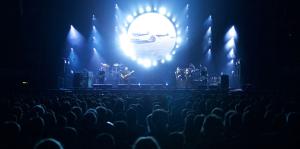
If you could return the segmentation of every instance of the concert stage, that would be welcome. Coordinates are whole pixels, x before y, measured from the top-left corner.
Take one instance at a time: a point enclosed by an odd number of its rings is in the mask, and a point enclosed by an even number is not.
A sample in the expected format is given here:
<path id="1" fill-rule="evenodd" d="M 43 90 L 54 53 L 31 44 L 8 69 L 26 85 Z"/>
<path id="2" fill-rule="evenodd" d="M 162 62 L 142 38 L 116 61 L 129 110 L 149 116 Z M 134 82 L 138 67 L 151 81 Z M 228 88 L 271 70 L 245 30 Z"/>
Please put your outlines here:
<path id="1" fill-rule="evenodd" d="M 200 86 L 197 88 L 182 88 L 182 89 L 170 86 L 168 86 L 161 84 L 119 84 L 116 86 L 111 85 L 113 84 L 95 84 L 94 83 L 93 88 L 76 88 L 60 89 L 56 89 L 48 90 L 50 94 L 99 94 L 103 93 L 122 94 L 139 93 L 154 94 L 178 94 L 176 93 L 183 94 L 185 93 L 190 94 L 194 93 L 213 94 L 219 93 L 221 94 L 239 91 L 242 91 L 239 89 L 222 89 L 221 86 Z"/>

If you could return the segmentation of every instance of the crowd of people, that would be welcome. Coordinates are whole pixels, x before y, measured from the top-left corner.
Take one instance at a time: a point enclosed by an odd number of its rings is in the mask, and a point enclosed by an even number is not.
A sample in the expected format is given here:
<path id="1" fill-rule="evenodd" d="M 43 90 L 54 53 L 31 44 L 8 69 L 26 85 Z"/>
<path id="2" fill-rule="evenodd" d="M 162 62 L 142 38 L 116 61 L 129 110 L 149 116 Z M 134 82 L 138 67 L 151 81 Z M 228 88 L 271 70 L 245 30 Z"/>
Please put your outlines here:
<path id="1" fill-rule="evenodd" d="M 299 101 L 281 98 L 271 95 L 240 92 L 236 93 L 206 93 L 194 91 L 196 92 L 166 93 L 140 93 L 128 92 L 112 93 L 106 92 L 97 94 L 93 93 L 82 94 L 68 93 L 24 95 L 15 94 L 1 99 L 0 109 L 1 119 L 0 133 L 1 137 L 1 144 L 0 148 L 71 149 L 126 149 L 130 148 L 137 149 L 177 149 L 240 148 L 276 147 L 285 148 L 290 148 L 299 144 L 300 138 L 300 116 Z"/>

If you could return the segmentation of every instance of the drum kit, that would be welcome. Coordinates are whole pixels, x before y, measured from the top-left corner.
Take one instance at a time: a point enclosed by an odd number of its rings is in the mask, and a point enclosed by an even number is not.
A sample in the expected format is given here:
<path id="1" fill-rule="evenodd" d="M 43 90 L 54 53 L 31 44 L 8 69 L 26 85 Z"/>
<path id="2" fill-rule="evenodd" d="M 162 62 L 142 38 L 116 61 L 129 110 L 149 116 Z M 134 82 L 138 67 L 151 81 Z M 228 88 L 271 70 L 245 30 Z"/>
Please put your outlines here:
<path id="1" fill-rule="evenodd" d="M 111 67 L 110 65 L 105 63 L 101 63 L 100 66 L 102 68 L 107 72 L 116 71 L 122 71 L 120 70 L 125 67 L 123 66 L 125 65 L 118 63 L 111 64 L 113 65 Z"/>
<path id="2" fill-rule="evenodd" d="M 101 68 L 105 71 L 107 83 L 108 82 L 112 83 L 119 82 L 120 78 L 120 75 L 123 70 L 124 70 L 125 66 L 125 65 L 119 63 L 115 63 L 111 65 L 105 63 L 101 63 L 100 65 L 100 69 Z"/>
<path id="3" fill-rule="evenodd" d="M 181 68 L 177 67 L 176 72 L 175 70 L 176 83 L 178 88 L 190 88 L 194 86 L 200 86 L 198 85 L 206 86 L 208 85 L 208 81 L 209 77 L 208 78 L 207 68 L 205 67 L 200 67 L 199 69 L 193 68 L 195 67 Z"/>

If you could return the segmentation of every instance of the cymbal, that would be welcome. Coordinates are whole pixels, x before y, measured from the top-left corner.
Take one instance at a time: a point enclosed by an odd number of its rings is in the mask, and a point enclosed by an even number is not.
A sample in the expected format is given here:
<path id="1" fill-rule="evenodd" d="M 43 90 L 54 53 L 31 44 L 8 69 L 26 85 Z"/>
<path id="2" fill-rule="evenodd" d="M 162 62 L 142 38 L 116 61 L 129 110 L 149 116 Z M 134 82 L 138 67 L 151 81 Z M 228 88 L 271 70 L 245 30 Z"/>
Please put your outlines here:
<path id="1" fill-rule="evenodd" d="M 109 67 L 109 65 L 104 63 L 102 63 L 100 64 L 104 67 Z"/>
<path id="2" fill-rule="evenodd" d="M 115 67 L 119 67 L 124 65 L 122 64 L 116 63 L 112 65 Z"/>

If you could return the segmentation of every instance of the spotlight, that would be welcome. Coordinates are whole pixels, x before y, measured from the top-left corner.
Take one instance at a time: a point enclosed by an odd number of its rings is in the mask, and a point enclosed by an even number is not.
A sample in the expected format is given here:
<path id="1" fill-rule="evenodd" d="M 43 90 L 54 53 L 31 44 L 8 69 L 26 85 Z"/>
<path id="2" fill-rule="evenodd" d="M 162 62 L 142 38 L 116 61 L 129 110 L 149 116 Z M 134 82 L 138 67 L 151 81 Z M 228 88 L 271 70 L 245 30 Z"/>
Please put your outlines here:
<path id="1" fill-rule="evenodd" d="M 138 15 L 137 14 L 135 11 L 133 14 L 134 17 Z"/>
<path id="2" fill-rule="evenodd" d="M 235 57 L 234 50 L 233 48 L 232 48 L 229 53 L 229 58 L 234 58 Z"/>
<path id="3" fill-rule="evenodd" d="M 236 31 L 234 26 L 232 26 L 228 32 L 228 35 L 231 37 L 236 37 L 237 35 Z"/>
<path id="4" fill-rule="evenodd" d="M 72 48 L 69 49 L 72 51 L 74 51 L 74 49 Z"/>
<path id="5" fill-rule="evenodd" d="M 180 35 L 181 33 L 181 31 L 179 29 L 177 32 L 177 35 Z"/>
<path id="6" fill-rule="evenodd" d="M 97 51 L 96 48 L 93 48 L 93 51 L 96 52 Z"/>
<path id="7" fill-rule="evenodd" d="M 172 56 L 168 54 L 167 56 L 166 54 L 166 59 L 167 61 L 171 61 L 172 60 Z"/>
<path id="8" fill-rule="evenodd" d="M 234 59 L 230 60 L 229 64 L 232 65 L 234 64 L 234 60 L 232 60 Z"/>
<path id="9" fill-rule="evenodd" d="M 127 20 L 130 24 L 133 20 L 133 17 L 130 15 L 127 16 Z"/>
<path id="10" fill-rule="evenodd" d="M 159 9 L 159 13 L 163 15 L 167 14 L 166 13 L 166 8 L 164 7 L 162 7 Z"/>
<path id="11" fill-rule="evenodd" d="M 182 40 L 181 37 L 177 37 L 176 41 L 178 45 L 179 44 L 183 41 Z"/>
<path id="12" fill-rule="evenodd" d="M 164 64 L 165 62 L 164 58 L 163 60 L 162 58 L 161 63 Z"/>
<path id="13" fill-rule="evenodd" d="M 93 26 L 93 30 L 96 31 L 96 28 L 94 24 Z"/>
<path id="14" fill-rule="evenodd" d="M 150 12 L 151 11 L 151 7 L 149 6 L 147 6 L 146 9 L 147 12 Z"/>
<path id="15" fill-rule="evenodd" d="M 137 63 L 138 61 L 138 64 L 142 64 L 143 62 L 143 60 L 142 59 L 138 59 Z"/>
<path id="16" fill-rule="evenodd" d="M 80 40 L 81 36 L 80 38 L 80 33 L 75 29 L 73 25 L 70 25 L 70 30 L 68 36 L 72 43 L 73 42 L 74 43 L 75 42 L 79 40 Z"/>
<path id="17" fill-rule="evenodd" d="M 92 16 L 92 20 L 95 21 L 96 19 L 94 13 Z"/>
<path id="18" fill-rule="evenodd" d="M 144 13 L 144 9 L 141 7 L 140 6 L 139 11 L 140 15 L 142 13 Z"/>
<path id="19" fill-rule="evenodd" d="M 207 31 L 206 33 L 206 37 L 207 37 L 211 36 L 212 32 L 211 30 L 211 26 L 210 26 Z"/>
<path id="20" fill-rule="evenodd" d="M 226 49 L 231 49 L 235 47 L 235 43 L 234 38 L 231 38 L 226 44 Z"/>
<path id="21" fill-rule="evenodd" d="M 189 26 L 186 26 L 186 29 L 185 29 L 187 33 L 189 30 Z"/>
<path id="22" fill-rule="evenodd" d="M 172 19 L 173 24 L 174 22 L 175 24 L 176 19 L 174 16 Z"/>
<path id="23" fill-rule="evenodd" d="M 167 14 L 167 17 L 170 17 L 171 15 L 171 13 L 169 11 Z"/>
<path id="24" fill-rule="evenodd" d="M 157 66 L 157 61 L 153 61 L 153 65 L 152 63 L 153 66 Z"/>
<path id="25" fill-rule="evenodd" d="M 144 61 L 143 59 L 143 65 L 146 69 L 147 68 L 151 67 L 151 61 L 149 59 L 145 59 Z"/>
<path id="26" fill-rule="evenodd" d="M 94 42 L 96 39 L 96 37 L 94 35 L 93 38 Z"/>
<path id="27" fill-rule="evenodd" d="M 175 55 L 176 53 L 175 49 L 173 52 L 172 50 L 172 54 Z"/>
<path id="28" fill-rule="evenodd" d="M 136 55 L 135 54 L 131 54 L 131 56 L 130 56 L 133 61 L 136 61 L 137 59 Z"/>
<path id="29" fill-rule="evenodd" d="M 115 4 L 115 9 L 119 9 L 118 4 Z"/>
<path id="30" fill-rule="evenodd" d="M 211 53 L 211 49 L 209 49 L 208 52 L 209 56 Z"/>
<path id="31" fill-rule="evenodd" d="M 176 26 L 177 29 L 179 26 L 178 22 L 175 26 Z"/>

